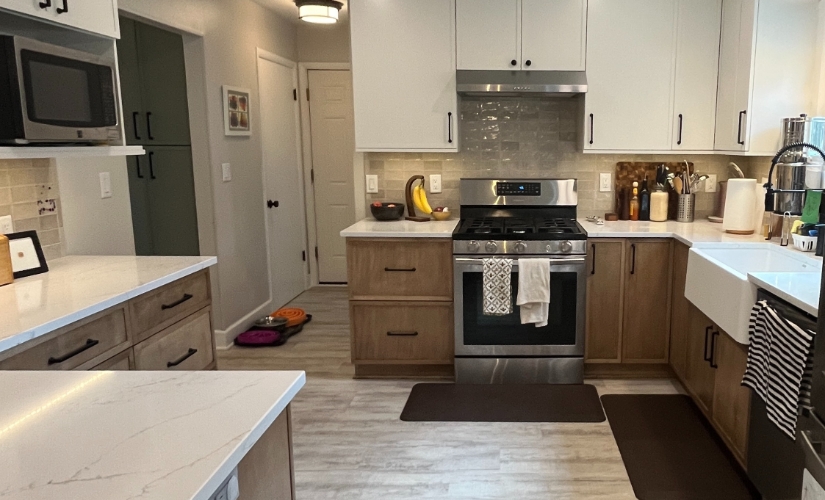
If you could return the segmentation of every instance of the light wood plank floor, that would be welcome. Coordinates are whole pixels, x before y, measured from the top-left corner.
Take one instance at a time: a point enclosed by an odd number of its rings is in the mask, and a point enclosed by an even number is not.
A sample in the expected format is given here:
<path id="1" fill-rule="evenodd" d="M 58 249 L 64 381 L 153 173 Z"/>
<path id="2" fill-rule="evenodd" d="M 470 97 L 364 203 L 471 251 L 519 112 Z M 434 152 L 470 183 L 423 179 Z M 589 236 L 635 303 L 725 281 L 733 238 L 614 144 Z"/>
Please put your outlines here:
<path id="1" fill-rule="evenodd" d="M 382 381 L 352 380 L 353 370 L 349 356 L 347 291 L 343 288 L 314 288 L 300 296 L 290 305 L 303 308 L 313 315 L 313 321 L 283 347 L 247 349 L 233 348 L 219 353 L 220 370 L 306 370 L 309 381 L 293 402 L 295 467 L 298 500 L 340 499 L 379 500 L 446 499 L 455 500 L 518 499 L 635 499 L 608 422 L 592 424 L 508 423 L 411 423 L 398 420 L 414 381 Z M 665 380 L 589 380 L 602 393 L 681 393 L 678 383 Z"/>

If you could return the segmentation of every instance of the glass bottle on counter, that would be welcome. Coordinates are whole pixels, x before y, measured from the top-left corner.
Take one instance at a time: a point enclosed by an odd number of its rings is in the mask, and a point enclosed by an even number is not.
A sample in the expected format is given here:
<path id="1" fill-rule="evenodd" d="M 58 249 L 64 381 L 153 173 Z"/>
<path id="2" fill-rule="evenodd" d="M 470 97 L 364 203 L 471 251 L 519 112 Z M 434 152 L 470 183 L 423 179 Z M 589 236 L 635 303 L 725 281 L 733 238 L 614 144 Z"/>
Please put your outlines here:
<path id="1" fill-rule="evenodd" d="M 639 191 L 638 189 L 639 183 L 634 180 L 633 184 L 632 196 L 630 200 L 629 207 L 629 216 L 631 221 L 638 221 L 640 208 L 639 195 L 638 197 Z"/>
<path id="2" fill-rule="evenodd" d="M 657 184 L 650 196 L 651 200 L 650 217 L 650 221 L 663 222 L 667 221 L 668 211 L 668 193 L 666 192 L 661 184 Z"/>
<path id="3" fill-rule="evenodd" d="M 639 197 L 639 201 L 640 205 L 639 210 L 639 220 L 646 221 L 650 221 L 650 193 L 648 189 L 648 179 L 646 174 L 641 187 L 641 191 Z"/>

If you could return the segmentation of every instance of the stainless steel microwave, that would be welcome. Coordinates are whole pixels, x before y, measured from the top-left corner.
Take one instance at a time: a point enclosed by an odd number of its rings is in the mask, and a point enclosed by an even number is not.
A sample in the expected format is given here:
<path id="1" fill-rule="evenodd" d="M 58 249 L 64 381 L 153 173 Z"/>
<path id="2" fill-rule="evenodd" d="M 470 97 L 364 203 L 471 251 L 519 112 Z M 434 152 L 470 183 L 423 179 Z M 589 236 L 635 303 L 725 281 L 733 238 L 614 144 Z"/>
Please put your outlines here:
<path id="1" fill-rule="evenodd" d="M 103 143 L 116 140 L 121 136 L 118 129 L 118 96 L 115 83 L 115 59 L 109 58 L 16 36 L 0 35 L 0 143 L 9 144 L 66 143 Z"/>

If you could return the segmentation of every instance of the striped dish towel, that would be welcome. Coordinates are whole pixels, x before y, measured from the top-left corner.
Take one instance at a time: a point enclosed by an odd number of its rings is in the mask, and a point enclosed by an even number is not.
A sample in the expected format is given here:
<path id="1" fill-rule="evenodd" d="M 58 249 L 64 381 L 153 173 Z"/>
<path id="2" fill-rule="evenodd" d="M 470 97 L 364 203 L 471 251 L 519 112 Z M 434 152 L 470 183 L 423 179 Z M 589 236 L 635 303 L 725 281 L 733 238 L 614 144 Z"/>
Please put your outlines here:
<path id="1" fill-rule="evenodd" d="M 513 313 L 512 300 L 511 278 L 512 272 L 512 259 L 496 258 L 485 258 L 483 261 L 483 315 L 503 316 Z"/>
<path id="2" fill-rule="evenodd" d="M 782 317 L 764 301 L 758 301 L 751 310 L 747 366 L 742 384 L 750 388 L 765 402 L 769 420 L 793 440 L 795 440 L 795 432 L 800 406 L 810 408 L 810 393 L 812 370 L 812 348 L 815 332 L 803 329 Z"/>

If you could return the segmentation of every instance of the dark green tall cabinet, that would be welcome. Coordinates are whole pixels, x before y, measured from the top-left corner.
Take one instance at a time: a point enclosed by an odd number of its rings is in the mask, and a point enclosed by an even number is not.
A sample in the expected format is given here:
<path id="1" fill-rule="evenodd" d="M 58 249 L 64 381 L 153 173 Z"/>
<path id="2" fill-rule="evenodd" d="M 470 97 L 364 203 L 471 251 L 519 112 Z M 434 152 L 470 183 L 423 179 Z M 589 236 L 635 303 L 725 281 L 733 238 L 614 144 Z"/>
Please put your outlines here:
<path id="1" fill-rule="evenodd" d="M 121 37 L 117 44 L 127 144 L 142 145 L 147 155 L 128 157 L 127 163 L 136 251 L 137 255 L 199 255 L 197 222 L 183 43 L 182 36 L 131 19 L 120 17 Z"/>

